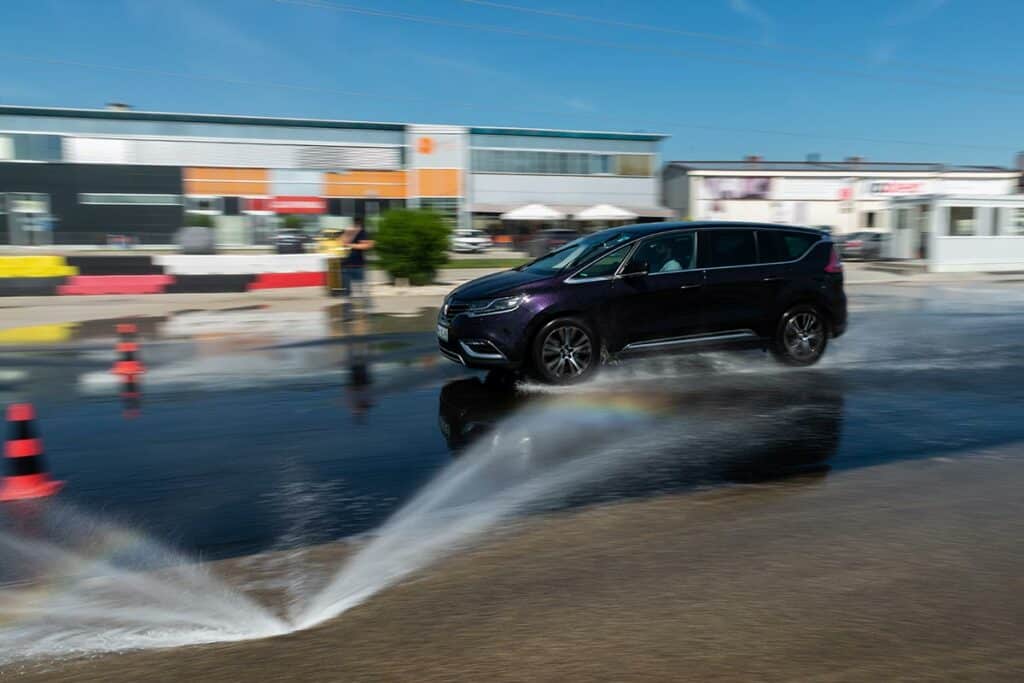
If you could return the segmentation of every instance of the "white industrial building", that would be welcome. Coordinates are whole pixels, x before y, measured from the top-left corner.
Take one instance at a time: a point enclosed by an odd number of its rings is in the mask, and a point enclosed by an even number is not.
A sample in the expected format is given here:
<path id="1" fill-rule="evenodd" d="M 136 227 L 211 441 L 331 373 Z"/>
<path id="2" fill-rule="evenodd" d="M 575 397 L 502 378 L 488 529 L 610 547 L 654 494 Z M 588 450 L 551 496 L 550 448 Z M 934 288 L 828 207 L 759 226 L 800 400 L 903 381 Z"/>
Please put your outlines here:
<path id="1" fill-rule="evenodd" d="M 1000 197 L 1018 192 L 1019 171 L 1000 167 L 947 165 L 923 163 L 897 163 L 869 162 L 854 157 L 840 162 L 816 161 L 792 162 L 766 161 L 758 157 L 748 157 L 742 161 L 671 161 L 663 168 L 663 202 L 680 218 L 696 220 L 735 220 L 784 223 L 823 227 L 839 234 L 868 229 L 887 231 L 891 229 L 889 202 L 895 198 L 919 195 L 957 195 L 977 197 Z"/>
<path id="2" fill-rule="evenodd" d="M 894 198 L 890 203 L 889 220 L 893 227 L 886 254 L 889 258 L 908 259 L 921 258 L 929 270 L 935 272 L 976 271 L 1007 271 L 1024 270 L 1024 195 L 973 196 L 945 194 Z"/>

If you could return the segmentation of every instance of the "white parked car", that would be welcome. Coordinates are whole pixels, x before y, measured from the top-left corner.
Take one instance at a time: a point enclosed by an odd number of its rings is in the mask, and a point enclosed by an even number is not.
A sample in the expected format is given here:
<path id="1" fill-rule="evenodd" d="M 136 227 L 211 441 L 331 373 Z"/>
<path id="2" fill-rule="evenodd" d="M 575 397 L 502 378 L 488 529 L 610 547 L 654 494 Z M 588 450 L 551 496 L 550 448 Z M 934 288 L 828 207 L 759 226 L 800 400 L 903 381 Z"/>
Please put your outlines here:
<path id="1" fill-rule="evenodd" d="M 461 229 L 455 230 L 451 238 L 451 250 L 455 252 L 480 252 L 492 246 L 490 237 L 480 230 L 472 229 Z"/>

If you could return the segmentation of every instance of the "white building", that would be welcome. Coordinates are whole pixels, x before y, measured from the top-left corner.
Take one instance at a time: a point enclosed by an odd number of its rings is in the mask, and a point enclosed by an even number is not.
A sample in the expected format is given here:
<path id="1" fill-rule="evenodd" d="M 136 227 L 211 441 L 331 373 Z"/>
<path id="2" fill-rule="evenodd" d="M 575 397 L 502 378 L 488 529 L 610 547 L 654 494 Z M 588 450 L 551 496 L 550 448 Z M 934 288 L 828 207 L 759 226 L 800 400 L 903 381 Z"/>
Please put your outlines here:
<path id="1" fill-rule="evenodd" d="M 892 236 L 887 245 L 889 257 L 906 259 L 923 257 L 929 270 L 935 272 L 970 271 L 1001 271 L 1024 270 L 1024 195 L 989 196 L 928 195 L 896 198 L 890 201 L 889 222 L 893 225 Z"/>
<path id="2" fill-rule="evenodd" d="M 890 200 L 903 196 L 940 194 L 991 197 L 1005 196 L 1017 191 L 1020 172 L 1012 169 L 983 166 L 946 166 L 938 164 L 869 162 L 855 158 L 840 162 L 815 161 L 797 162 L 775 162 L 750 157 L 742 161 L 671 161 L 663 168 L 663 201 L 678 217 L 696 220 L 735 220 L 786 223 L 827 228 L 839 234 L 862 230 L 887 230 L 891 228 L 888 209 Z"/>

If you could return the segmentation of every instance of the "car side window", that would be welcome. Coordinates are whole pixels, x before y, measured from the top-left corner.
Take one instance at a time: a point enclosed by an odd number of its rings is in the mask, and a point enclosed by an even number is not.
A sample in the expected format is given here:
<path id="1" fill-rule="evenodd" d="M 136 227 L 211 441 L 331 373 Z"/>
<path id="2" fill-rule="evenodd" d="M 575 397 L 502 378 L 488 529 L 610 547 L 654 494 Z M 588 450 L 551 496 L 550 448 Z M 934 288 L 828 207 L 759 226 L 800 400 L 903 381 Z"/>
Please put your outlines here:
<path id="1" fill-rule="evenodd" d="M 573 279 L 582 279 L 604 277 L 610 277 L 615 274 L 619 266 L 629 252 L 632 245 L 627 245 L 611 252 L 599 258 L 595 261 L 584 268 L 575 275 Z"/>
<path id="2" fill-rule="evenodd" d="M 757 250 L 753 231 L 747 230 L 731 229 L 733 230 L 709 230 L 707 236 L 708 252 L 706 262 L 709 267 L 722 267 L 748 265 L 757 263 Z"/>
<path id="3" fill-rule="evenodd" d="M 759 230 L 757 233 L 757 242 L 759 261 L 761 263 L 771 263 L 785 261 L 789 259 L 786 253 L 781 234 L 777 231 L 773 230 Z"/>
<path id="4" fill-rule="evenodd" d="M 782 239 L 785 250 L 786 260 L 794 260 L 800 258 L 810 249 L 812 245 L 819 241 L 819 238 L 813 235 L 791 232 L 782 233 Z"/>
<path id="5" fill-rule="evenodd" d="M 646 263 L 648 274 L 658 274 L 690 270 L 696 267 L 696 233 L 691 232 L 673 233 L 653 237 L 642 242 L 630 260 L 630 267 L 634 264 Z"/>
<path id="6" fill-rule="evenodd" d="M 819 240 L 816 236 L 800 233 L 775 230 L 762 230 L 757 232 L 757 243 L 760 263 L 784 262 L 799 259 Z"/>

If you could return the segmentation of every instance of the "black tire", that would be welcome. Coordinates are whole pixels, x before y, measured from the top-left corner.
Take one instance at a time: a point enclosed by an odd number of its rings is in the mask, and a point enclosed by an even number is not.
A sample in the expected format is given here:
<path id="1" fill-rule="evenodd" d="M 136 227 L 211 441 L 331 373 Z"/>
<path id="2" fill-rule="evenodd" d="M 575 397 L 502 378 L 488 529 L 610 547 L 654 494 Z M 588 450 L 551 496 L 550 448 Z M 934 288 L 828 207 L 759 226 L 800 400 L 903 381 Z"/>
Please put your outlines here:
<path id="1" fill-rule="evenodd" d="M 829 336 L 829 322 L 820 309 L 812 305 L 802 304 L 789 309 L 781 316 L 772 342 L 771 351 L 777 360 L 786 365 L 802 367 L 812 365 L 818 362 L 826 349 Z"/>
<path id="2" fill-rule="evenodd" d="M 541 381 L 551 384 L 571 384 L 585 380 L 596 371 L 601 362 L 601 350 L 598 336 L 587 322 L 578 318 L 559 318 L 549 322 L 543 326 L 533 339 L 531 351 L 531 369 L 534 376 Z"/>

